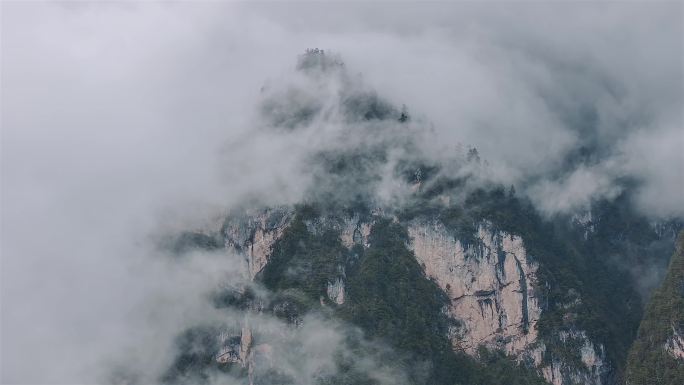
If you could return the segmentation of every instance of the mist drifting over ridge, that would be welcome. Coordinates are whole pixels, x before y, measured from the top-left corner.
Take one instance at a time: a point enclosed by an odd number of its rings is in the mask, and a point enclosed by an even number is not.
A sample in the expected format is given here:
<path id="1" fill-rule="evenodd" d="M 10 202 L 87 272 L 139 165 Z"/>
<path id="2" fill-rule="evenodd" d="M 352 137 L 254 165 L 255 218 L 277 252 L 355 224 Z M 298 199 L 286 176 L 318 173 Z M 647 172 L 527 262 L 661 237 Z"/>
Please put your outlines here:
<path id="1" fill-rule="evenodd" d="M 131 354 L 152 382 L 168 363 L 173 336 L 185 326 L 224 316 L 199 299 L 235 270 L 236 261 L 210 254 L 195 255 L 179 266 L 159 255 L 150 234 L 186 228 L 252 200 L 271 205 L 296 203 L 318 186 L 316 153 L 377 144 L 394 148 L 374 172 L 380 178 L 371 193 L 382 204 L 393 205 L 408 191 L 391 173 L 400 154 L 458 166 L 446 172 L 471 172 L 456 160 L 458 148 L 476 147 L 487 164 L 484 181 L 513 185 L 547 216 L 586 210 L 594 200 L 614 198 L 628 188 L 635 208 L 652 218 L 682 218 L 684 178 L 682 96 L 682 5 L 633 3 L 529 5 L 373 5 L 309 4 L 305 5 L 190 3 L 151 4 L 3 3 L 2 16 L 2 381 L 9 383 L 100 383 L 122 355 Z M 320 47 L 344 61 L 344 76 L 306 75 L 296 69 L 297 57 L 307 47 Z M 338 97 L 346 92 L 387 105 L 386 118 L 355 123 L 346 119 Z M 312 118 L 288 131 L 268 130 L 274 116 L 279 126 L 301 107 Z M 35 353 L 54 358 L 35 371 Z M 407 106 L 412 122 L 400 126 L 401 105 Z M 388 379 L 401 378 L 402 373 L 388 373 Z"/>

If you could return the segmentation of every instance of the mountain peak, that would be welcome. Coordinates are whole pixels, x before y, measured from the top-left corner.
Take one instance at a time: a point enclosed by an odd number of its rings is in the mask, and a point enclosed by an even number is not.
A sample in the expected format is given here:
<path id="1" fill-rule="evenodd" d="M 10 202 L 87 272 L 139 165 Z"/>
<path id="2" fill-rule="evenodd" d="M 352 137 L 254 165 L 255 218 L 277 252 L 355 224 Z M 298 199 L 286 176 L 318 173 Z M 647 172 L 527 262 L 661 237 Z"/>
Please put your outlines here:
<path id="1" fill-rule="evenodd" d="M 311 71 L 317 71 L 326 72 L 332 69 L 340 69 L 344 67 L 344 63 L 341 59 L 340 55 L 332 53 L 325 54 L 325 50 L 317 48 L 307 48 L 304 54 L 298 56 L 297 70 L 308 72 Z"/>

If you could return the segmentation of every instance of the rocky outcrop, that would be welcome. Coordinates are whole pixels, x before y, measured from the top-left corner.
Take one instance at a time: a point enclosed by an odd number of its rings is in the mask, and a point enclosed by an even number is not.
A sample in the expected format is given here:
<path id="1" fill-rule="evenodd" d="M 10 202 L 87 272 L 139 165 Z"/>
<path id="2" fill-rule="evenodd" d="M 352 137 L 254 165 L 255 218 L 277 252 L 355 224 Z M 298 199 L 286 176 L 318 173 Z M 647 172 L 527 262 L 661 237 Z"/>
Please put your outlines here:
<path id="1" fill-rule="evenodd" d="M 611 369 L 607 362 L 605 350 L 603 346 L 594 344 L 588 337 L 584 331 L 572 330 L 574 331 L 560 331 L 558 334 L 559 343 L 568 346 L 579 346 L 577 353 L 580 362 L 573 362 L 570 360 L 562 360 L 556 357 L 545 364 L 542 357 L 546 349 L 542 341 L 534 352 L 533 357 L 535 364 L 539 367 L 542 374 L 547 381 L 554 385 L 584 384 L 589 385 L 598 385 L 605 384 Z"/>
<path id="2" fill-rule="evenodd" d="M 266 265 L 271 254 L 273 245 L 281 236 L 292 220 L 294 215 L 293 211 L 288 208 L 276 208 L 263 210 L 255 213 L 248 213 L 231 217 L 224 223 L 225 245 L 226 249 L 244 256 L 245 268 L 248 278 L 252 280 Z"/>
<path id="3" fill-rule="evenodd" d="M 313 234 L 320 234 L 327 230 L 331 230 L 340 233 L 340 240 L 345 247 L 350 248 L 356 245 L 363 245 L 365 248 L 369 246 L 368 240 L 371 230 L 372 222 L 367 222 L 361 219 L 360 215 L 356 214 L 352 216 L 339 216 L 333 215 L 323 216 L 313 219 L 306 220 L 305 223 L 309 232 Z"/>
<path id="4" fill-rule="evenodd" d="M 215 358 L 216 362 L 220 364 L 230 364 L 234 363 L 239 364 L 241 368 L 247 369 L 248 381 L 250 385 L 254 384 L 254 350 L 259 354 L 264 350 L 263 347 L 257 346 L 253 348 L 252 332 L 247 322 L 242 327 L 239 334 L 233 333 L 226 331 L 221 332 L 218 338 L 219 344 L 221 347 Z"/>
<path id="5" fill-rule="evenodd" d="M 327 287 L 327 294 L 329 299 L 338 305 L 344 304 L 345 300 L 345 285 L 343 280 L 340 276 L 332 282 L 328 282 Z"/>
<path id="6" fill-rule="evenodd" d="M 252 333 L 250 327 L 246 325 L 242 327 L 240 343 L 239 358 L 243 368 L 247 366 L 250 350 L 252 344 Z"/>
<path id="7" fill-rule="evenodd" d="M 671 355 L 676 358 L 684 360 L 684 339 L 680 333 L 677 330 L 673 324 L 672 326 L 673 335 L 666 341 L 665 347 L 666 351 Z"/>
<path id="8" fill-rule="evenodd" d="M 344 219 L 341 228 L 340 237 L 342 242 L 345 247 L 350 248 L 358 244 L 368 247 L 369 245 L 368 240 L 371 230 L 372 224 L 363 222 L 359 219 L 358 214 L 356 216 Z"/>
<path id="9" fill-rule="evenodd" d="M 216 356 L 216 361 L 219 363 L 240 363 L 243 368 L 249 364 L 249 355 L 252 342 L 252 334 L 250 328 L 247 326 L 243 326 L 240 331 L 240 333 L 234 333 L 229 330 L 223 331 L 219 334 L 218 339 L 220 349 Z"/>
<path id="10" fill-rule="evenodd" d="M 462 322 L 462 327 L 452 332 L 452 342 L 455 348 L 474 354 L 479 345 L 502 349 L 508 353 L 517 356 L 528 349 L 536 341 L 537 335 L 535 327 L 541 312 L 533 287 L 536 282 L 536 264 L 529 261 L 521 238 L 504 233 L 492 231 L 486 222 L 479 226 L 475 243 L 465 244 L 454 238 L 440 222 L 409 225 L 410 245 L 428 277 L 432 277 L 450 298 L 449 314 Z"/>

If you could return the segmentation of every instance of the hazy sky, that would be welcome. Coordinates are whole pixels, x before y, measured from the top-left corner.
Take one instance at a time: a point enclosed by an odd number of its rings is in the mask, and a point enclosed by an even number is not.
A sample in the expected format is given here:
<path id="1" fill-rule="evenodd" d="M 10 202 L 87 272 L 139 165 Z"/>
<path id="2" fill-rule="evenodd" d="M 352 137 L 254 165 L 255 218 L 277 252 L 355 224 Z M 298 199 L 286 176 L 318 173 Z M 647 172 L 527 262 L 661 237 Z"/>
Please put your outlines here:
<path id="1" fill-rule="evenodd" d="M 635 205 L 651 216 L 684 216 L 684 164 L 682 3 L 629 2 L 495 3 L 378 3 L 374 4 L 181 2 L 177 3 L 76 3 L 3 2 L 1 54 L 2 127 L 2 275 L 1 376 L 3 383 L 90 383 L 100 380 L 102 366 L 143 340 L 148 348 L 132 354 L 146 364 L 160 366 L 168 339 L 200 305 L 194 299 L 215 281 L 204 279 L 211 271 L 219 277 L 235 268 L 231 259 L 202 255 L 189 268 L 170 265 L 152 254 L 147 237 L 161 226 L 187 226 L 250 195 L 261 195 L 274 203 L 295 202 L 309 182 L 299 163 L 308 146 L 293 138 L 254 134 L 260 87 L 290 78 L 298 54 L 312 46 L 340 53 L 348 69 L 397 105 L 406 104 L 413 115 L 433 125 L 436 148 L 461 144 L 475 146 L 489 163 L 495 180 L 519 185 L 547 215 L 586 207 L 594 198 L 615 196 L 620 190 L 619 180 L 631 178 L 639 182 Z M 592 155 L 578 164 L 568 164 L 568 154 L 585 147 Z"/>

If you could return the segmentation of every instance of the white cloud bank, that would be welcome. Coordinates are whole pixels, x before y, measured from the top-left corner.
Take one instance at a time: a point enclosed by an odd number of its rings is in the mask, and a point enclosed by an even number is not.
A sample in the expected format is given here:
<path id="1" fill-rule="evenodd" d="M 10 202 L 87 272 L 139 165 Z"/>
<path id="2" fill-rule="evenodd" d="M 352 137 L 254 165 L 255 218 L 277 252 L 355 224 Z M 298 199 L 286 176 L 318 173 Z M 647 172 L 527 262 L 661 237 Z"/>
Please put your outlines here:
<path id="1" fill-rule="evenodd" d="M 145 303 L 159 304 L 158 294 L 176 293 L 179 302 L 164 308 L 154 324 L 161 332 L 175 330 L 183 318 L 177 313 L 196 309 L 193 299 L 210 284 L 203 276 L 154 262 L 145 236 L 159 227 L 160 213 L 170 213 L 181 222 L 202 217 L 255 194 L 279 203 L 296 201 L 309 181 L 298 165 L 308 143 L 274 141 L 272 136 L 249 138 L 260 88 L 269 77 L 282 78 L 294 65 L 295 55 L 307 47 L 320 47 L 341 53 L 350 70 L 362 72 L 365 79 L 391 100 L 434 123 L 436 148 L 460 142 L 476 146 L 501 182 L 523 185 L 542 210 L 549 213 L 581 207 L 599 196 L 614 196 L 618 179 L 631 178 L 640 182 L 635 202 L 649 214 L 684 217 L 684 136 L 682 120 L 682 3 L 648 3 L 484 4 L 321 4 L 121 3 L 73 3 L 3 2 L 2 9 L 2 381 L 6 383 L 91 383 L 98 380 L 96 367 L 110 355 L 129 350 L 131 341 L 150 337 L 150 321 L 138 311 Z M 155 363 L 155 352 L 145 351 L 140 355 Z M 218 271 L 231 270 L 230 259 L 225 259 Z"/>

